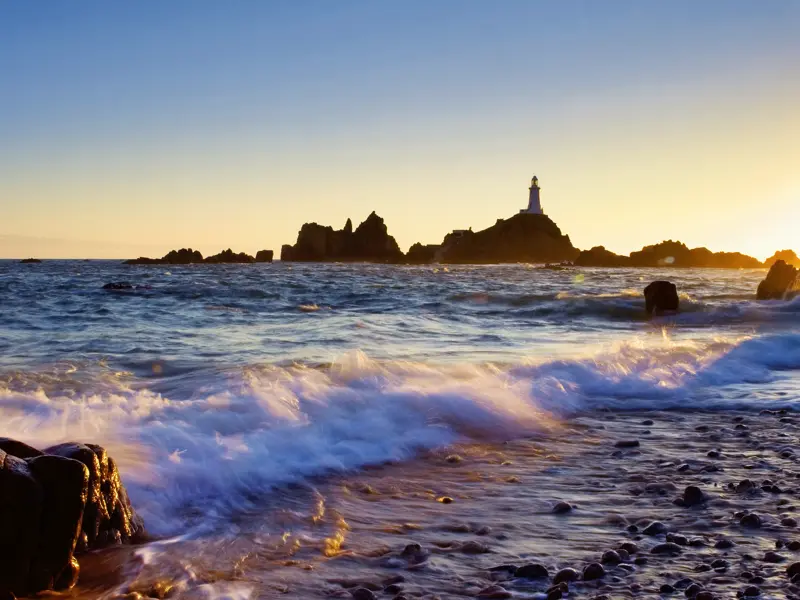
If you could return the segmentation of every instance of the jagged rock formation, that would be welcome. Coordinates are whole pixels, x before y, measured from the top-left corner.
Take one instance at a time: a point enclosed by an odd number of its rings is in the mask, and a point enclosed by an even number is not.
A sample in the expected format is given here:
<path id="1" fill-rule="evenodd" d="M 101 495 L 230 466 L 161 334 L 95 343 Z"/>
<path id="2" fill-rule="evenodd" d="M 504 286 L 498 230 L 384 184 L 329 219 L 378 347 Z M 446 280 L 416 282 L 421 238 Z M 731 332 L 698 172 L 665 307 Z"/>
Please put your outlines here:
<path id="1" fill-rule="evenodd" d="M 440 255 L 440 262 L 445 263 L 489 264 L 494 263 L 538 263 L 572 261 L 578 256 L 579 252 L 572 244 L 568 236 L 563 234 L 556 224 L 547 215 L 522 213 L 505 220 L 500 220 L 493 226 L 478 232 L 461 232 L 457 235 L 450 234 L 445 238 Z"/>
<path id="2" fill-rule="evenodd" d="M 142 257 L 125 261 L 124 264 L 135 265 L 149 265 L 153 264 L 160 265 L 166 264 L 171 265 L 204 264 L 242 264 L 258 262 L 272 262 L 273 253 L 269 250 L 260 250 L 255 258 L 243 252 L 235 253 L 230 249 L 226 249 L 215 255 L 203 258 L 201 252 L 188 248 L 173 250 L 163 257 L 158 259 Z"/>
<path id="3" fill-rule="evenodd" d="M 644 291 L 646 312 L 651 315 L 654 313 L 659 314 L 669 311 L 677 311 L 679 307 L 679 297 L 677 291 L 676 285 L 668 281 L 654 281 L 645 287 Z"/>
<path id="4" fill-rule="evenodd" d="M 778 251 L 764 262 L 764 267 L 770 268 L 777 262 L 780 260 L 793 267 L 800 268 L 800 259 L 794 251 L 790 249 L 786 249 Z"/>
<path id="5" fill-rule="evenodd" d="M 778 260 L 771 267 L 766 277 L 759 285 L 757 289 L 757 299 L 763 300 L 770 299 L 790 299 L 800 294 L 800 270 L 788 264 L 782 260 Z"/>
<path id="6" fill-rule="evenodd" d="M 621 267 L 630 266 L 631 261 L 630 257 L 619 255 L 609 251 L 604 246 L 597 246 L 589 250 L 581 251 L 574 263 L 575 266 L 593 267 Z"/>
<path id="7" fill-rule="evenodd" d="M 301 227 L 295 246 L 283 245 L 281 252 L 281 260 L 292 262 L 377 262 L 391 263 L 400 262 L 404 256 L 393 237 L 389 235 L 384 220 L 373 211 L 353 232 L 352 223 L 349 219 L 342 230 L 335 230 L 329 226 L 323 226 L 316 223 L 306 223 Z"/>
<path id="8" fill-rule="evenodd" d="M 66 590 L 74 586 L 78 579 L 79 567 L 76 555 L 105 546 L 143 540 L 145 535 L 143 523 L 131 506 L 114 462 L 101 447 L 95 445 L 61 444 L 42 451 L 15 440 L 0 437 L 0 594 L 26 595 L 48 590 Z"/>
<path id="9" fill-rule="evenodd" d="M 255 262 L 260 263 L 269 263 L 273 262 L 273 258 L 274 254 L 272 250 L 261 250 L 257 252 L 255 258 Z"/>

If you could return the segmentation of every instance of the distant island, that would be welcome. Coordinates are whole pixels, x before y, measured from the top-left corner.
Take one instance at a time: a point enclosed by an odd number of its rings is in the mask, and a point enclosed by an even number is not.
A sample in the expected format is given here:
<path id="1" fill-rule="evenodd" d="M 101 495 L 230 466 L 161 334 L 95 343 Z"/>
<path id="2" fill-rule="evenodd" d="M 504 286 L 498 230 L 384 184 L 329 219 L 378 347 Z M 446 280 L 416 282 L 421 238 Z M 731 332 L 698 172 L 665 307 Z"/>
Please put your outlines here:
<path id="1" fill-rule="evenodd" d="M 161 258 L 150 258 L 142 257 L 125 261 L 124 264 L 135 265 L 159 265 L 163 264 L 174 265 L 203 264 L 231 264 L 254 263 L 270 263 L 273 259 L 273 250 L 263 250 L 258 252 L 255 257 L 249 255 L 245 253 L 234 253 L 230 248 L 215 255 L 204 258 L 199 251 L 188 248 L 178 250 L 173 250 Z"/>

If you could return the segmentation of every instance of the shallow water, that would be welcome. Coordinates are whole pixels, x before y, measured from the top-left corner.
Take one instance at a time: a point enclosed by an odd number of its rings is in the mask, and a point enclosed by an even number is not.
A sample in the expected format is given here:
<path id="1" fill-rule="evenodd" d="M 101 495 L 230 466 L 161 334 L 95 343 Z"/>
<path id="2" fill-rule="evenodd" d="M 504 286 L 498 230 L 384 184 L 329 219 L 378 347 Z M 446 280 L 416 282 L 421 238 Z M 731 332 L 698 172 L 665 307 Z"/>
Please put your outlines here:
<path id="1" fill-rule="evenodd" d="M 754 292 L 765 271 L 592 269 L 549 270 L 526 265 L 468 267 L 298 264 L 130 267 L 107 261 L 52 261 L 29 266 L 0 260 L 0 433 L 40 446 L 70 439 L 103 443 L 118 461 L 133 502 L 154 535 L 181 540 L 179 557 L 201 553 L 205 571 L 232 569 L 230 557 L 262 553 L 285 560 L 294 544 L 315 555 L 336 554 L 337 519 L 314 516 L 327 495 L 318 496 L 319 477 L 338 473 L 358 474 L 371 465 L 401 462 L 409 478 L 423 481 L 429 472 L 420 453 L 456 447 L 498 452 L 507 440 L 546 439 L 595 411 L 670 410 L 753 411 L 800 406 L 800 302 L 755 302 Z M 682 294 L 682 314 L 650 320 L 644 314 L 641 289 L 654 278 L 674 280 Z M 391 512 L 380 508 L 364 515 L 376 528 L 390 526 Z M 134 291 L 104 292 L 103 283 L 126 280 L 140 287 Z M 147 557 L 163 556 L 158 545 L 142 551 Z M 216 549 L 209 554 L 186 550 L 193 545 Z"/>

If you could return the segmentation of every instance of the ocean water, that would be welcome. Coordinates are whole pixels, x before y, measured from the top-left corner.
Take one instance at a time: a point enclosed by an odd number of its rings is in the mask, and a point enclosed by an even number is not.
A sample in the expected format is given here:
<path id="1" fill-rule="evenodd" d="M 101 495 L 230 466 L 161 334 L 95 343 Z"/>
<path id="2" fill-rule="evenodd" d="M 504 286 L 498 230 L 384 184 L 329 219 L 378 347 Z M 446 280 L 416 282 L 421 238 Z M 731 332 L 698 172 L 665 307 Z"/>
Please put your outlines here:
<path id="1" fill-rule="evenodd" d="M 418 453 L 464 442 L 497 443 L 546 431 L 555 424 L 598 411 L 800 408 L 800 302 L 757 302 L 753 297 L 764 270 L 546 269 L 528 265 L 471 267 L 298 264 L 128 267 L 112 261 L 52 261 L 32 265 L 0 260 L 0 436 L 10 436 L 40 447 L 68 439 L 104 444 L 117 459 L 134 504 L 155 536 L 214 536 L 244 515 L 268 503 L 275 489 L 339 472 L 354 473 L 371 465 L 412 461 Z M 680 315 L 650 319 L 644 314 L 642 288 L 656 277 L 677 283 L 683 308 Z M 101 287 L 113 281 L 130 281 L 138 289 L 112 292 Z"/>

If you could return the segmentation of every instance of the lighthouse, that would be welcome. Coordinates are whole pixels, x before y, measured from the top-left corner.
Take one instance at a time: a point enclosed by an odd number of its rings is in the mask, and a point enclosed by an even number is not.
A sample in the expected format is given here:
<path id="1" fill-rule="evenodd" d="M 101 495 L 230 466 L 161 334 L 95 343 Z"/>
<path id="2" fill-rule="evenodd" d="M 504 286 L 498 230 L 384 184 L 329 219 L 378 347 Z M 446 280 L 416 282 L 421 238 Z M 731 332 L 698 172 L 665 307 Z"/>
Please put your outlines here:
<path id="1" fill-rule="evenodd" d="M 529 190 L 529 198 L 528 207 L 520 211 L 520 213 L 533 214 L 544 214 L 541 204 L 540 197 L 540 189 L 537 176 L 533 176 Z"/>

